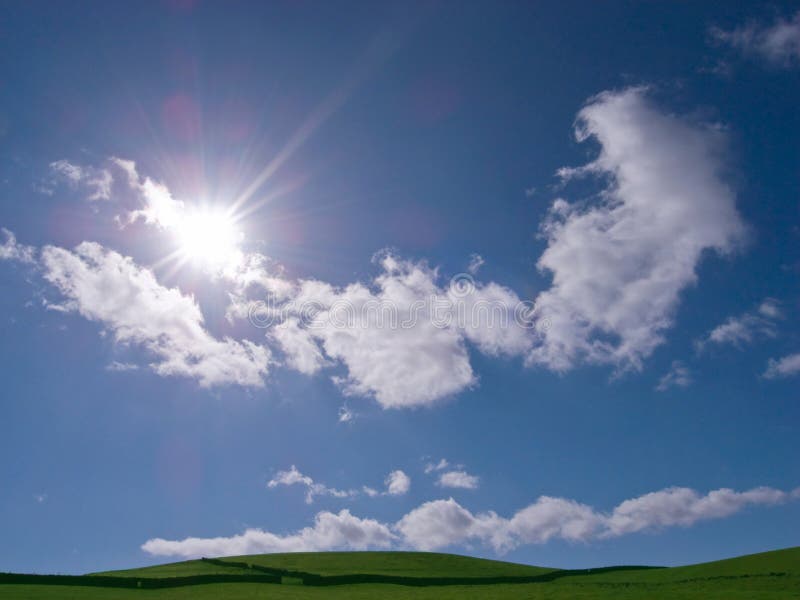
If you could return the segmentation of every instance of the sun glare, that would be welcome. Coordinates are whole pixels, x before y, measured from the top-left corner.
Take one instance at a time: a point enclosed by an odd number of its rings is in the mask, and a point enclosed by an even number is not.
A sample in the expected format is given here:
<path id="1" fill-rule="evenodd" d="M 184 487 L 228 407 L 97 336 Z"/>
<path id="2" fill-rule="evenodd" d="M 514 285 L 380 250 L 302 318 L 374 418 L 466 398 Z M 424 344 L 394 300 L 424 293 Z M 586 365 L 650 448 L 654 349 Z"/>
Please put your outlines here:
<path id="1" fill-rule="evenodd" d="M 232 219 L 222 211 L 202 210 L 193 213 L 185 217 L 177 227 L 177 234 L 180 250 L 186 259 L 202 263 L 208 266 L 222 266 L 234 261 L 239 252 L 238 247 L 243 237 Z"/>

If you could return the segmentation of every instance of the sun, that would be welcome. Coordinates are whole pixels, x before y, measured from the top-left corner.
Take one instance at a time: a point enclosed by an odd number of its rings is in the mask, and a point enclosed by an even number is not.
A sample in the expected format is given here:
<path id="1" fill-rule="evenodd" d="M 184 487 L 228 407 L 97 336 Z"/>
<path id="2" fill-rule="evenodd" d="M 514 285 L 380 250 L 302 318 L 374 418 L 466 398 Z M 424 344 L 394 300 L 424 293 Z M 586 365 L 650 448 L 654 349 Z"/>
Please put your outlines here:
<path id="1" fill-rule="evenodd" d="M 202 209 L 187 214 L 176 226 L 176 234 L 179 250 L 185 259 L 199 263 L 205 266 L 220 267 L 235 261 L 240 254 L 239 247 L 244 235 L 237 227 L 235 222 L 224 210 Z"/>

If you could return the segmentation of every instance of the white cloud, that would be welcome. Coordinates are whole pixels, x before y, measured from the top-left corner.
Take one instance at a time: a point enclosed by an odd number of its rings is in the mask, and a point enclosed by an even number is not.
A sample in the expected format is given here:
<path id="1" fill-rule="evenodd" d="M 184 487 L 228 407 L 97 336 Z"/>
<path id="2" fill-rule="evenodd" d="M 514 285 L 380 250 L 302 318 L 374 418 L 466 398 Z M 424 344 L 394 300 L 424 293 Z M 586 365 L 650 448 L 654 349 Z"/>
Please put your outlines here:
<path id="1" fill-rule="evenodd" d="M 435 282 L 435 273 L 422 265 L 398 261 L 392 257 L 385 257 L 382 263 L 384 271 L 375 281 L 376 291 L 357 283 L 338 290 L 323 282 L 303 281 L 293 302 L 295 306 L 316 306 L 318 310 L 304 329 L 319 342 L 328 357 L 345 365 L 348 373 L 347 378 L 335 379 L 347 394 L 372 396 L 385 408 L 394 408 L 427 405 L 472 386 L 476 382 L 462 337 L 455 327 L 437 326 L 432 318 L 433 298 L 443 296 Z"/>
<path id="2" fill-rule="evenodd" d="M 106 366 L 106 370 L 114 372 L 123 372 L 136 370 L 140 367 L 136 364 L 117 361 L 113 361 Z"/>
<path id="3" fill-rule="evenodd" d="M 625 501 L 618 505 L 609 516 L 605 518 L 601 535 L 605 537 L 612 537 L 647 530 L 660 529 L 672 526 L 688 527 L 699 521 L 723 518 L 738 512 L 749 505 L 770 505 L 782 503 L 792 499 L 793 494 L 766 487 L 761 487 L 742 492 L 724 488 L 712 491 L 704 496 L 689 488 L 673 487 Z"/>
<path id="4" fill-rule="evenodd" d="M 796 353 L 777 359 L 770 359 L 764 377 L 771 379 L 793 376 L 800 373 L 800 353 Z"/>
<path id="5" fill-rule="evenodd" d="M 542 496 L 507 519 L 492 511 L 475 514 L 451 498 L 426 502 L 409 512 L 394 524 L 385 524 L 374 520 L 358 518 L 343 510 L 338 515 L 328 512 L 318 513 L 314 525 L 289 536 L 251 529 L 240 535 L 207 539 L 189 538 L 178 541 L 155 539 L 147 541 L 142 547 L 146 552 L 156 555 L 189 557 L 274 552 L 380 548 L 394 547 L 433 550 L 476 542 L 490 546 L 499 554 L 523 545 L 541 544 L 558 539 L 573 542 L 585 542 L 648 531 L 657 531 L 670 527 L 688 527 L 703 521 L 728 517 L 750 506 L 770 506 L 800 499 L 800 488 L 787 492 L 767 487 L 760 487 L 741 492 L 723 488 L 702 495 L 689 488 L 672 487 L 624 501 L 607 513 L 570 499 Z"/>
<path id="6" fill-rule="evenodd" d="M 35 248 L 28 246 L 19 244 L 16 239 L 14 233 L 4 228 L 0 228 L 0 231 L 5 239 L 0 246 L 0 260 L 8 260 L 31 264 L 35 262 Z"/>
<path id="7" fill-rule="evenodd" d="M 359 282 L 339 289 L 321 281 L 301 280 L 294 286 L 290 301 L 266 310 L 265 315 L 280 314 L 285 320 L 274 335 L 287 355 L 287 365 L 303 372 L 316 372 L 329 360 L 347 367 L 347 376 L 333 379 L 349 394 L 374 397 L 385 409 L 428 405 L 471 387 L 477 382 L 469 361 L 466 342 L 473 342 L 484 354 L 513 356 L 524 354 L 532 344 L 532 332 L 518 321 L 515 311 L 521 300 L 510 290 L 497 284 L 476 285 L 472 279 L 455 281 L 446 286 L 440 286 L 438 273 L 424 264 L 405 261 L 388 254 L 379 259 L 382 271 L 369 286 Z M 244 314 L 244 307 L 237 307 L 235 313 Z"/>
<path id="8" fill-rule="evenodd" d="M 278 535 L 258 529 L 248 529 L 243 534 L 230 537 L 206 538 L 188 538 L 177 541 L 171 541 L 158 538 L 149 540 L 141 548 L 147 553 L 158 556 L 181 556 L 187 558 L 206 556 L 223 556 L 283 552 L 301 552 L 324 551 L 336 549 L 363 550 L 370 548 L 389 548 L 396 537 L 387 526 L 372 519 L 361 519 L 352 515 L 348 510 L 341 510 L 338 514 L 327 512 L 320 512 L 315 518 L 313 526 L 304 528 L 295 533 L 287 535 Z"/>
<path id="9" fill-rule="evenodd" d="M 475 275 L 485 263 L 484 258 L 480 254 L 474 253 L 470 256 L 470 261 L 467 269 L 470 274 Z"/>
<path id="10" fill-rule="evenodd" d="M 112 158 L 110 161 L 125 172 L 130 188 L 138 193 L 143 204 L 142 208 L 129 212 L 124 218 L 120 219 L 123 224 L 129 224 L 141 220 L 148 224 L 154 225 L 166 229 L 175 228 L 185 217 L 186 207 L 183 201 L 174 199 L 166 185 L 155 181 L 149 177 L 140 178 L 134 161 L 117 158 Z"/>
<path id="11" fill-rule="evenodd" d="M 746 55 L 758 57 L 775 66 L 784 67 L 790 67 L 797 64 L 800 59 L 800 11 L 790 19 L 778 18 L 770 25 L 752 22 L 728 31 L 718 28 L 711 28 L 712 39 L 720 43 L 726 44 Z"/>
<path id="12" fill-rule="evenodd" d="M 269 349 L 246 340 L 216 339 L 203 327 L 203 316 L 193 297 L 184 295 L 176 288 L 167 288 L 160 285 L 151 271 L 136 265 L 132 259 L 106 249 L 95 243 L 83 242 L 73 251 L 51 246 L 42 248 L 41 263 L 45 278 L 67 298 L 62 308 L 78 312 L 87 319 L 102 323 L 113 335 L 116 342 L 142 345 L 159 359 L 150 366 L 160 375 L 176 375 L 194 378 L 204 387 L 226 384 L 261 387 L 270 363 Z"/>
<path id="13" fill-rule="evenodd" d="M 315 498 L 321 496 L 329 496 L 337 498 L 352 498 L 359 495 L 359 490 L 340 490 L 315 481 L 311 476 L 304 475 L 293 464 L 289 470 L 278 472 L 267 484 L 268 488 L 273 489 L 279 486 L 285 486 L 300 485 L 306 489 L 305 503 L 309 504 L 313 503 Z M 388 474 L 384 481 L 386 488 L 382 492 L 368 486 L 362 486 L 361 491 L 369 497 L 390 496 L 404 495 L 410 490 L 411 478 L 401 470 L 394 470 Z"/>
<path id="14" fill-rule="evenodd" d="M 444 458 L 435 463 L 430 462 L 425 465 L 424 471 L 427 475 L 433 472 L 442 470 L 447 468 L 450 464 L 448 460 Z"/>
<path id="15" fill-rule="evenodd" d="M 357 414 L 345 404 L 340 407 L 338 413 L 338 422 L 343 423 L 350 423 L 354 421 L 357 416 Z"/>
<path id="16" fill-rule="evenodd" d="M 568 499 L 543 496 L 507 519 L 491 511 L 475 515 L 451 499 L 428 502 L 406 514 L 394 527 L 409 546 L 420 549 L 433 550 L 472 541 L 488 544 L 500 553 L 524 545 L 545 543 L 553 539 L 585 542 L 644 531 L 654 531 L 673 526 L 688 527 L 700 521 L 727 517 L 751 505 L 775 505 L 800 498 L 800 488 L 790 493 L 765 487 L 739 492 L 724 488 L 713 491 L 703 496 L 688 488 L 670 488 L 624 501 L 607 514 L 590 506 Z"/>
<path id="17" fill-rule="evenodd" d="M 406 544 L 413 548 L 427 551 L 463 543 L 471 539 L 489 539 L 493 529 L 497 532 L 497 527 L 503 520 L 494 513 L 475 515 L 451 498 L 446 500 L 428 501 L 411 511 L 398 521 L 395 527 Z"/>
<path id="18" fill-rule="evenodd" d="M 394 470 L 385 478 L 386 492 L 387 494 L 396 496 L 405 494 L 410 490 L 411 480 L 409 476 L 401 470 Z"/>
<path id="19" fill-rule="evenodd" d="M 767 297 L 756 309 L 735 317 L 730 317 L 723 323 L 711 330 L 708 335 L 695 344 L 699 352 L 711 343 L 721 345 L 730 344 L 738 348 L 753 342 L 759 338 L 773 338 L 777 336 L 777 329 L 776 320 L 782 318 L 782 313 L 778 301 Z"/>
<path id="20" fill-rule="evenodd" d="M 62 159 L 51 163 L 50 167 L 53 172 L 68 183 L 72 187 L 84 186 L 90 192 L 86 199 L 90 201 L 107 200 L 111 199 L 111 190 L 113 182 L 113 176 L 107 169 L 75 165 L 66 160 Z"/>
<path id="21" fill-rule="evenodd" d="M 681 291 L 696 281 L 696 268 L 707 249 L 723 253 L 733 250 L 746 231 L 736 209 L 733 190 L 720 179 L 722 142 L 720 130 L 699 126 L 655 108 L 642 88 L 631 88 L 618 92 L 606 92 L 595 97 L 579 112 L 577 134 L 579 142 L 593 137 L 602 147 L 596 160 L 583 167 L 559 171 L 564 178 L 593 174 L 609 182 L 596 203 L 579 205 L 556 199 L 541 232 L 549 244 L 537 263 L 540 270 L 553 274 L 552 286 L 537 297 L 534 314 L 544 324 L 539 342 L 530 353 L 528 361 L 563 373 L 582 361 L 615 365 L 618 370 L 637 369 L 663 340 L 663 332 L 670 327 Z"/>
<path id="22" fill-rule="evenodd" d="M 479 477 L 470 474 L 463 470 L 455 470 L 442 473 L 439 477 L 437 483 L 440 487 L 469 489 L 477 489 L 479 482 Z"/>
<path id="23" fill-rule="evenodd" d="M 311 335 L 308 330 L 300 328 L 297 318 L 290 318 L 270 329 L 269 336 L 276 341 L 285 355 L 287 366 L 306 375 L 313 375 L 329 364 L 323 355 L 319 346 Z"/>
<path id="24" fill-rule="evenodd" d="M 451 285 L 448 291 L 449 300 L 455 308 L 455 312 L 463 312 L 463 319 L 456 314 L 456 318 L 461 320 L 458 325 L 463 336 L 475 345 L 483 353 L 490 356 L 503 356 L 508 357 L 521 356 L 530 351 L 534 341 L 533 331 L 524 325 L 525 313 L 520 311 L 529 309 L 513 291 L 506 287 L 492 282 L 484 285 L 475 285 L 468 294 L 459 293 L 456 285 Z"/>
<path id="25" fill-rule="evenodd" d="M 683 388 L 687 387 L 691 384 L 692 380 L 689 370 L 681 361 L 676 360 L 672 362 L 670 369 L 665 375 L 661 377 L 658 384 L 655 389 L 660 392 L 665 391 L 673 387 L 679 387 Z"/>
<path id="26" fill-rule="evenodd" d="M 279 486 L 286 486 L 299 485 L 306 488 L 305 502 L 309 504 L 313 503 L 316 496 L 331 496 L 337 498 L 351 498 L 359 493 L 355 490 L 339 490 L 314 481 L 311 477 L 303 474 L 294 465 L 287 471 L 280 471 L 266 484 L 270 488 L 275 488 Z"/>

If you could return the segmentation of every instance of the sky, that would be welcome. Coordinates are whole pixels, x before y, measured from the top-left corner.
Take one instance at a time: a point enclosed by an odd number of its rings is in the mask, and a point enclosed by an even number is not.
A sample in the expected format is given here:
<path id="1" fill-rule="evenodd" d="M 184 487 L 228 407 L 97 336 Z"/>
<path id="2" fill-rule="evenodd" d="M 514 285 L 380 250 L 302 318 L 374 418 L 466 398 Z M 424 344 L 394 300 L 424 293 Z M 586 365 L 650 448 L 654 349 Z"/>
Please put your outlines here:
<path id="1" fill-rule="evenodd" d="M 800 115 L 800 13 L 794 3 L 591 3 L 424 3 L 220 2 L 174 0 L 162 2 L 4 3 L 0 11 L 0 454 L 0 571 L 81 573 L 208 556 L 271 552 L 384 549 L 446 551 L 561 568 L 634 564 L 678 565 L 796 545 L 800 518 L 800 386 Z"/>

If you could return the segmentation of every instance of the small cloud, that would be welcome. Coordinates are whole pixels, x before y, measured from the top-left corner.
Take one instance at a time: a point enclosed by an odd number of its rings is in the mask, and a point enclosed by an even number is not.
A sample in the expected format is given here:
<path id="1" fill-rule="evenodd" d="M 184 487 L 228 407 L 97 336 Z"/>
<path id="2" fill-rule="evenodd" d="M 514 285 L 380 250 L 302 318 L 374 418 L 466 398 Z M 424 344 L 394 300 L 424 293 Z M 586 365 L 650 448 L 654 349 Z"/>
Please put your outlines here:
<path id="1" fill-rule="evenodd" d="M 789 68 L 800 64 L 800 10 L 791 19 L 779 18 L 769 25 L 763 23 L 751 22 L 730 30 L 714 27 L 709 31 L 712 41 L 720 45 L 726 45 L 746 56 L 757 57 L 776 67 Z"/>
<path id="2" fill-rule="evenodd" d="M 47 501 L 48 495 L 45 493 L 36 493 L 32 495 L 34 499 L 38 504 L 42 504 Z"/>
<path id="3" fill-rule="evenodd" d="M 680 360 L 673 361 L 670 369 L 659 381 L 655 391 L 663 392 L 673 387 L 679 387 L 683 388 L 687 387 L 692 383 L 692 379 L 689 370 Z"/>
<path id="4" fill-rule="evenodd" d="M 306 488 L 306 492 L 305 503 L 312 504 L 316 496 L 331 496 L 337 498 L 351 498 L 359 493 L 355 490 L 341 490 L 316 482 L 310 477 L 300 472 L 293 464 L 288 471 L 280 471 L 267 483 L 267 487 L 271 489 L 280 486 L 286 486 L 299 485 Z"/>
<path id="5" fill-rule="evenodd" d="M 479 478 L 462 470 L 443 472 L 436 483 L 441 487 L 467 489 L 477 489 L 479 482 Z"/>
<path id="6" fill-rule="evenodd" d="M 703 338 L 695 342 L 695 346 L 698 352 L 702 351 L 710 344 L 724 345 L 728 344 L 740 349 L 745 345 L 752 343 L 760 338 L 775 338 L 778 334 L 776 321 L 784 317 L 778 301 L 772 298 L 765 298 L 759 306 L 750 311 L 734 317 L 730 317 L 724 322 L 713 329 Z"/>
<path id="7" fill-rule="evenodd" d="M 0 260 L 6 260 L 15 261 L 32 265 L 35 261 L 35 248 L 19 244 L 16 239 L 14 233 L 4 228 L 0 228 L 0 233 L 6 239 L 0 245 Z"/>
<path id="8" fill-rule="evenodd" d="M 433 472 L 442 470 L 447 468 L 451 464 L 446 459 L 442 458 L 436 463 L 427 463 L 424 469 L 425 474 L 429 474 Z"/>
<path id="9" fill-rule="evenodd" d="M 103 168 L 85 167 L 73 164 L 63 159 L 50 163 L 50 168 L 55 175 L 73 188 L 81 186 L 86 188 L 88 192 L 86 199 L 90 201 L 109 200 L 111 196 L 111 191 L 113 180 L 111 172 Z M 40 191 L 52 194 L 52 188 L 40 185 Z"/>
<path id="10" fill-rule="evenodd" d="M 477 274 L 478 270 L 486 263 L 482 256 L 476 253 L 472 253 L 469 264 L 467 268 L 469 273 L 473 275 Z"/>
<path id="11" fill-rule="evenodd" d="M 135 364 L 116 361 L 113 361 L 106 366 L 106 370 L 114 372 L 123 372 L 137 370 L 139 369 L 139 366 Z"/>
<path id="12" fill-rule="evenodd" d="M 354 421 L 357 416 L 357 414 L 350 409 L 345 403 L 339 408 L 338 415 L 338 422 L 343 423 L 350 423 Z"/>
<path id="13" fill-rule="evenodd" d="M 409 491 L 411 483 L 411 478 L 401 470 L 395 470 L 390 473 L 385 480 L 385 484 L 387 488 L 386 494 L 397 496 L 406 494 Z"/>
<path id="14" fill-rule="evenodd" d="M 788 377 L 795 375 L 800 374 L 800 353 L 796 353 L 777 359 L 770 359 L 764 377 L 768 379 L 772 379 Z"/>
<path id="15" fill-rule="evenodd" d="M 524 190 L 525 196 L 529 198 L 534 196 L 536 194 L 537 190 L 538 189 L 534 186 L 530 186 L 532 187 L 527 188 Z"/>

